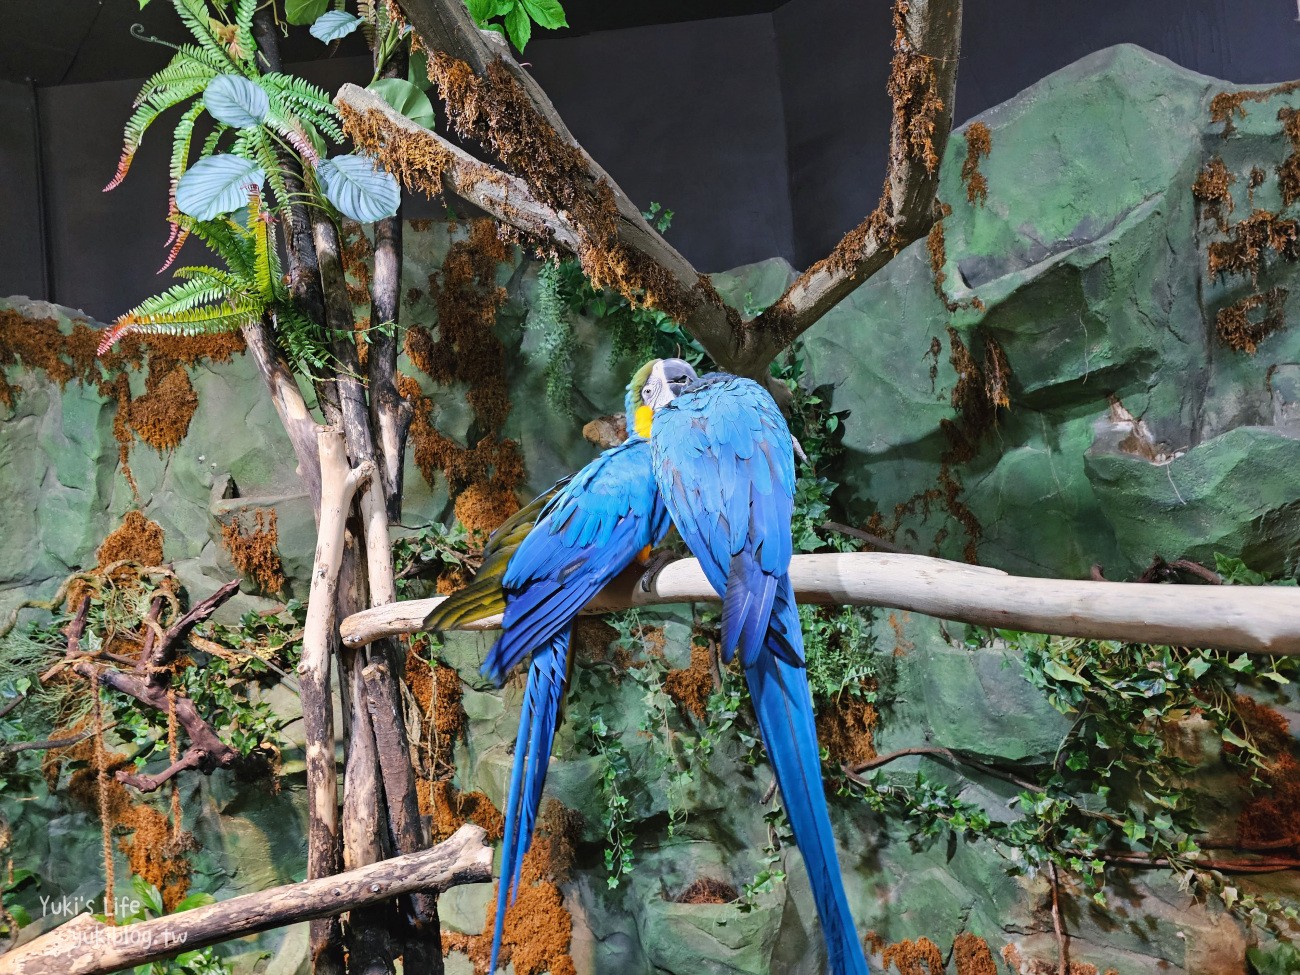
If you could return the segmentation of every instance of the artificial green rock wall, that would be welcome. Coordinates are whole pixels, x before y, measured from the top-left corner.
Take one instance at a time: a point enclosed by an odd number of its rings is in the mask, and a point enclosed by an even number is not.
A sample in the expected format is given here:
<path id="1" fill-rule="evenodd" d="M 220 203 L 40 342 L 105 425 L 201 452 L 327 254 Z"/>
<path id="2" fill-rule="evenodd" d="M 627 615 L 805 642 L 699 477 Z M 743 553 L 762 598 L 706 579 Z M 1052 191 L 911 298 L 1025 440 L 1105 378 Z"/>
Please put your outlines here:
<path id="1" fill-rule="evenodd" d="M 1293 149 L 1277 116 L 1297 95 L 1246 102 L 1228 137 L 1211 117 L 1211 99 L 1229 87 L 1128 46 L 1087 57 L 985 115 L 992 153 L 979 163 L 989 189 L 983 205 L 969 203 L 961 176 L 966 138 L 954 134 L 942 173 L 948 299 L 983 304 L 950 313 L 937 292 L 926 242 L 914 244 L 819 323 L 803 340 L 809 378 L 845 416 L 844 453 L 832 471 L 844 519 L 888 532 L 899 544 L 1029 574 L 1082 578 L 1096 562 L 1112 579 L 1135 577 L 1153 558 L 1240 556 L 1261 572 L 1293 572 L 1300 521 L 1297 489 L 1300 334 L 1288 323 L 1248 354 L 1223 344 L 1216 331 L 1217 312 L 1256 290 L 1289 287 L 1296 269 L 1282 254 L 1266 253 L 1254 275 L 1214 276 L 1206 270 L 1211 245 L 1229 238 L 1199 211 L 1191 186 L 1213 155 L 1238 174 L 1231 220 L 1282 207 L 1274 172 Z M 786 881 L 756 896 L 746 913 L 733 904 L 679 904 L 680 894 L 703 876 L 742 889 L 762 866 L 769 772 L 731 728 L 708 759 L 665 766 L 643 724 L 664 703 L 647 671 L 593 664 L 579 670 L 547 784 L 548 793 L 583 816 L 577 860 L 563 894 L 575 924 L 570 952 L 579 973 L 823 973 L 820 939 L 800 859 L 785 855 Z M 144 513 L 165 528 L 164 553 L 194 596 L 204 596 L 234 572 L 219 542 L 221 525 L 241 511 L 273 507 L 291 594 L 303 594 L 314 543 L 311 515 L 293 476 L 291 453 L 250 364 L 243 360 L 191 372 L 201 407 L 182 446 L 164 455 L 137 444 L 130 457 Z M 832 818 L 859 928 L 892 942 L 928 936 L 957 973 L 954 939 L 967 932 L 1019 953 L 1021 971 L 1054 971 L 1057 946 L 1045 880 L 1011 875 L 1005 851 L 953 835 L 919 836 L 910 822 L 880 819 L 856 799 L 835 799 Z M 0 611 L 52 590 L 70 570 L 95 564 L 95 547 L 132 505 L 111 434 L 115 401 L 74 383 L 63 390 L 30 371 L 7 371 L 25 390 L 0 428 L 0 531 L 11 555 L 0 568 Z M 1024 680 L 1015 653 L 966 648 L 961 629 L 916 616 L 878 612 L 862 652 L 876 658 L 883 685 L 875 750 L 938 747 L 1028 771 L 1048 763 L 1070 723 Z M 1068 887 L 1064 913 L 1074 963 L 1129 973 L 1243 974 L 1250 933 L 1213 901 L 1200 903 L 1160 870 L 1128 873 L 1105 909 Z M 280 793 L 241 790 L 225 772 L 185 781 L 186 826 L 198 837 L 195 886 L 225 897 L 303 876 L 302 745 L 289 725 Z M 619 409 L 627 362 L 611 364 L 607 338 L 592 321 L 576 320 L 577 417 L 559 417 L 546 407 L 542 367 L 524 355 L 537 340 L 522 327 L 536 289 L 536 264 L 515 260 L 499 270 L 508 295 L 496 328 L 509 353 L 512 412 L 503 433 L 521 441 L 531 490 L 542 489 L 595 454 L 578 434 L 584 420 Z M 98 891 L 98 823 L 56 797 L 0 794 L 0 812 L 14 827 L 17 864 L 38 871 L 42 896 Z M 503 804 L 521 688 L 490 689 L 477 674 L 489 638 L 457 635 L 436 651 L 461 676 L 468 734 L 456 748 L 457 786 Z M 602 861 L 603 767 L 587 729 L 596 715 L 625 746 L 634 869 L 613 889 Z M 906 785 L 918 771 L 995 816 L 1010 813 L 1017 785 L 915 756 L 888 765 L 889 780 Z M 294 929 L 226 949 L 239 972 L 304 971 L 304 934 Z M 772 302 L 793 274 L 777 260 L 716 277 L 720 292 L 736 305 Z M 421 289 L 456 235 L 440 224 L 406 234 L 406 287 Z M 1007 407 L 966 412 L 952 397 L 962 377 L 987 390 L 996 363 L 990 339 L 1005 355 Z M 449 516 L 447 490 L 407 470 L 406 526 Z M 662 666 L 689 667 L 691 618 L 686 610 L 641 616 L 663 630 Z M 461 888 L 443 900 L 443 920 L 453 931 L 479 932 L 490 889 Z M 462 439 L 471 424 L 462 389 L 433 390 L 441 431 Z M 1223 773 L 1221 821 L 1230 825 L 1240 800 L 1235 777 Z M 434 308 L 421 297 L 403 309 L 407 321 L 436 325 Z M 5 306 L 38 317 L 70 315 L 64 310 L 12 298 Z M 225 619 L 272 602 L 247 594 L 222 611 Z M 1265 880 L 1279 895 L 1296 896 L 1294 874 Z M 284 693 L 275 706 L 292 717 L 296 702 Z M 1294 720 L 1293 697 L 1272 701 Z"/>

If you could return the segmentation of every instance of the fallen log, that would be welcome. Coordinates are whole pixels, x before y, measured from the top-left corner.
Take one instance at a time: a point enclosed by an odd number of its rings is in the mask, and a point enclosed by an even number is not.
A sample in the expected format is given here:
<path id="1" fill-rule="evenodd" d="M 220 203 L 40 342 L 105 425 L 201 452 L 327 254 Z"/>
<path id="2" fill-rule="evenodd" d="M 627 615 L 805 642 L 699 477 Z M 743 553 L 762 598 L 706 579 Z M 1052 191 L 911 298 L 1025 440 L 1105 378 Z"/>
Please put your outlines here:
<path id="1" fill-rule="evenodd" d="M 976 625 L 1103 640 L 1191 646 L 1277 655 L 1300 654 L 1300 589 L 1278 587 L 1155 585 L 1017 577 L 992 569 L 923 556 L 886 553 L 796 555 L 789 568 L 798 600 L 807 603 L 888 607 Z M 670 563 L 643 587 L 639 571 L 625 572 L 597 596 L 584 612 L 604 612 L 656 604 L 719 601 L 694 558 Z M 416 632 L 440 598 L 399 602 L 346 617 L 340 629 L 345 643 L 356 647 L 383 637 Z M 499 628 L 499 616 L 465 627 L 470 630 Z"/>
<path id="2" fill-rule="evenodd" d="M 443 892 L 457 885 L 490 881 L 492 854 L 484 829 L 467 823 L 447 840 L 427 850 L 389 859 L 336 875 L 251 893 L 172 915 L 125 926 L 109 925 L 85 913 L 0 957 L 0 975 L 102 975 L 167 958 L 224 941 L 297 922 L 332 916 L 417 891 Z"/>

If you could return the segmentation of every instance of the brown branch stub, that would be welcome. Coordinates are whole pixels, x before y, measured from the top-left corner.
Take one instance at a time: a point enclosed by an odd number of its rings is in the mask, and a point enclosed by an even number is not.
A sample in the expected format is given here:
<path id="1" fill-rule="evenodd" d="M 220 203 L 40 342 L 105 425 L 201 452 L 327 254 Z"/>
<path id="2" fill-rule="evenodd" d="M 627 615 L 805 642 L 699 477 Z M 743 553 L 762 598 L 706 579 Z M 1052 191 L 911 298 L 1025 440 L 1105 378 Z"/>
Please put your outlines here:
<path id="1" fill-rule="evenodd" d="M 779 351 L 886 264 L 903 248 L 926 234 L 937 217 L 935 201 L 942 155 L 950 131 L 960 43 L 962 8 L 960 0 L 894 0 L 895 42 L 888 89 L 893 105 L 889 165 L 882 198 L 876 209 L 857 227 L 847 233 L 830 255 L 807 270 L 771 308 L 753 322 L 753 329 L 765 335 L 764 345 Z"/>
<path id="2" fill-rule="evenodd" d="M 260 891 L 123 928 L 105 925 L 86 913 L 0 958 L 0 975 L 102 975 L 243 936 L 310 919 L 330 917 L 417 891 L 444 892 L 458 885 L 490 881 L 492 852 L 483 829 L 467 823 L 448 839 L 431 849 L 387 860 L 334 876 Z"/>

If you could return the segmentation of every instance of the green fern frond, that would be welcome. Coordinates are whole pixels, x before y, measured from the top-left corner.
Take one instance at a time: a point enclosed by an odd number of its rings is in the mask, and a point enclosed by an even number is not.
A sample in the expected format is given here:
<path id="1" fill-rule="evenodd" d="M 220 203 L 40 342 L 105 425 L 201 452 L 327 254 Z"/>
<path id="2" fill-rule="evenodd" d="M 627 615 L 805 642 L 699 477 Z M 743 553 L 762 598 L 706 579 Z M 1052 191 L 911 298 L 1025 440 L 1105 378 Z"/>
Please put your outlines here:
<path id="1" fill-rule="evenodd" d="M 313 322 L 304 316 L 288 301 L 277 302 L 273 310 L 276 342 L 296 371 L 304 373 L 317 373 L 330 370 L 333 357 L 322 335 L 322 330 Z"/>
<path id="2" fill-rule="evenodd" d="M 177 219 L 178 226 L 191 232 L 200 239 L 226 263 L 231 273 L 240 280 L 250 282 L 255 279 L 255 262 L 252 242 L 246 229 L 232 220 L 200 221 L 181 214 Z"/>
<path id="3" fill-rule="evenodd" d="M 212 32 L 208 22 L 209 18 L 206 0 L 173 0 L 173 4 L 180 18 L 202 49 L 223 65 L 223 71 L 233 67 L 245 73 L 244 66 L 237 64 L 230 56 L 225 46 L 220 43 Z"/>
<path id="4" fill-rule="evenodd" d="M 178 123 L 173 136 L 173 146 L 169 169 L 170 178 L 169 199 L 169 212 L 175 212 L 175 197 L 177 185 L 188 166 L 193 133 L 197 119 L 205 110 L 203 102 L 199 100 L 185 112 Z"/>
<path id="5" fill-rule="evenodd" d="M 146 299 L 122 317 L 140 321 L 168 320 L 225 301 L 230 293 L 227 288 L 216 285 L 212 281 L 202 276 L 172 286 L 159 294 Z M 247 300 L 241 296 L 236 300 L 243 301 Z"/>
<path id="6" fill-rule="evenodd" d="M 175 88 L 188 86 L 198 82 L 205 83 L 226 70 L 225 64 L 197 45 L 187 44 L 180 47 L 167 66 L 148 78 L 139 91 L 132 107 L 137 107 L 148 98 Z"/>
<path id="7" fill-rule="evenodd" d="M 238 0 L 235 8 L 236 42 L 240 51 L 244 53 L 244 70 L 253 77 L 257 78 L 256 55 L 257 47 L 252 31 L 253 18 L 258 5 L 257 0 Z"/>

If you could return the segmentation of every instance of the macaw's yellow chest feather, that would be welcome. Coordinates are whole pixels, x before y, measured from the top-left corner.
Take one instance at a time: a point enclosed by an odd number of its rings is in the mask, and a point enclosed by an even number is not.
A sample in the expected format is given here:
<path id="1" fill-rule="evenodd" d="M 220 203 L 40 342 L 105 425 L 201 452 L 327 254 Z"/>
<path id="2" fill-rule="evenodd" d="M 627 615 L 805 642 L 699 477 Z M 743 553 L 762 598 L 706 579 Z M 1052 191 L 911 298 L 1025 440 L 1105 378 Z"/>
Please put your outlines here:
<path id="1" fill-rule="evenodd" d="M 634 421 L 635 433 L 641 437 L 649 438 L 651 434 L 651 430 L 653 415 L 653 411 L 648 405 L 642 405 L 635 410 Z"/>

